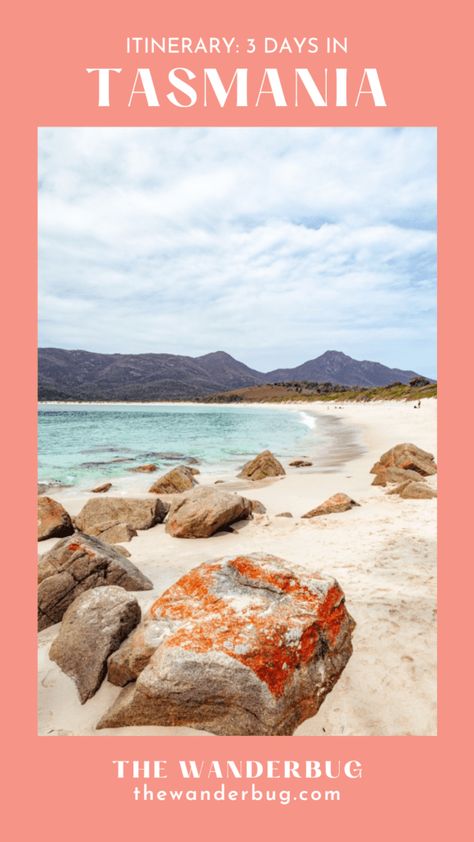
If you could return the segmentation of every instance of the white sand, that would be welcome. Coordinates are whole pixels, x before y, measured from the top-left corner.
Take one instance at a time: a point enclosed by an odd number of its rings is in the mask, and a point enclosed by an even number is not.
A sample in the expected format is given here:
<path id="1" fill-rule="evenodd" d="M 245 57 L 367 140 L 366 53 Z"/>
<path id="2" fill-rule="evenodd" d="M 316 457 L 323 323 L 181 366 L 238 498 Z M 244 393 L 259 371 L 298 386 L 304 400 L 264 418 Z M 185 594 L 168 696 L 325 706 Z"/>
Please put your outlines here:
<path id="1" fill-rule="evenodd" d="M 143 608 L 190 568 L 206 560 L 234 553 L 267 551 L 304 566 L 335 576 L 345 592 L 347 605 L 357 624 L 353 640 L 354 652 L 338 683 L 327 697 L 317 715 L 300 725 L 294 736 L 323 735 L 432 735 L 436 733 L 436 500 L 403 500 L 371 485 L 370 467 L 387 448 L 406 440 L 436 454 L 436 399 L 423 400 L 420 410 L 405 402 L 301 404 L 296 408 L 317 416 L 324 431 L 323 443 L 306 449 L 318 462 L 313 469 L 288 468 L 287 477 L 261 483 L 231 482 L 221 486 L 242 489 L 246 495 L 263 501 L 268 513 L 237 526 L 237 533 L 220 534 L 209 539 L 175 539 L 166 534 L 163 524 L 142 532 L 127 545 L 133 562 L 154 582 L 155 590 L 136 594 Z M 60 628 L 58 624 L 39 633 L 39 734 L 44 735 L 95 735 L 99 736 L 176 735 L 212 736 L 189 728 L 139 727 L 95 731 L 95 723 L 121 690 L 105 681 L 95 697 L 81 706 L 74 684 L 48 657 L 49 646 Z M 346 492 L 362 505 L 349 512 L 303 521 L 299 516 L 338 491 Z M 150 476 L 134 476 L 116 484 L 110 493 L 142 494 L 150 484 Z M 64 503 L 72 515 L 77 513 L 89 495 L 65 489 L 50 495 Z M 54 539 L 38 544 L 43 553 L 56 543 Z M 283 510 L 293 512 L 294 519 L 274 517 Z M 218 477 L 207 476 L 199 478 L 209 483 Z"/>

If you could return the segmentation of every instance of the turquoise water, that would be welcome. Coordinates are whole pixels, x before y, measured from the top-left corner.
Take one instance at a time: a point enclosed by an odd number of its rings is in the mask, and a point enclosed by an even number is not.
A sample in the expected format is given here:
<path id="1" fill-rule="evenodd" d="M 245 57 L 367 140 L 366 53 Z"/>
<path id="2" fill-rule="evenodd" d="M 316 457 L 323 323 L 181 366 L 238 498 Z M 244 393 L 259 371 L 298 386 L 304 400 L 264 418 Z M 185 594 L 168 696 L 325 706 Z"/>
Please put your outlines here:
<path id="1" fill-rule="evenodd" d="M 269 448 L 278 456 L 283 458 L 297 454 L 314 424 L 314 418 L 303 412 L 262 407 L 231 407 L 187 405 L 144 405 L 42 404 L 39 408 L 38 477 L 40 482 L 55 482 L 82 486 L 97 480 L 126 475 L 128 468 L 152 461 L 164 470 L 191 457 L 199 460 L 201 470 L 220 470 L 232 471 L 263 449 Z"/>

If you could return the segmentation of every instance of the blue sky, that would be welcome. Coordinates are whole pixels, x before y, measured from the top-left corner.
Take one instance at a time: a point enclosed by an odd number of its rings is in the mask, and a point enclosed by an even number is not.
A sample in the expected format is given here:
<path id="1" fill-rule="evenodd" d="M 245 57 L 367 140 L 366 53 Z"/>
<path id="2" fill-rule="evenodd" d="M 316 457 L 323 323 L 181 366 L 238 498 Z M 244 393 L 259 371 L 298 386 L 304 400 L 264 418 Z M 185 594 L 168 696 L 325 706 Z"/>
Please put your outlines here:
<path id="1" fill-rule="evenodd" d="M 296 365 L 329 349 L 436 376 L 436 129 L 427 128 L 278 128 L 45 128 L 39 130 L 39 345 L 122 353 L 163 352 L 196 355 L 222 349 L 260 371 Z"/>

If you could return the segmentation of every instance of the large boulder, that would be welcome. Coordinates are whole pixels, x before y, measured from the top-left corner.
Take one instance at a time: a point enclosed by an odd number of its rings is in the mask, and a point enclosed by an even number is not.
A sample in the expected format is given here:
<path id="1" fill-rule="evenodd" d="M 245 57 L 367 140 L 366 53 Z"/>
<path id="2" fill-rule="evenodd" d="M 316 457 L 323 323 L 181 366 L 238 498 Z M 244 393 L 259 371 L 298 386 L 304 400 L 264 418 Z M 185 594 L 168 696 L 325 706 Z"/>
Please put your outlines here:
<path id="1" fill-rule="evenodd" d="M 166 523 L 166 531 L 174 537 L 187 538 L 208 538 L 218 531 L 237 521 L 249 518 L 252 513 L 252 502 L 235 493 L 222 491 L 212 487 L 202 486 L 184 494 L 171 505 Z"/>
<path id="2" fill-rule="evenodd" d="M 136 598 L 121 587 L 110 586 L 105 588 L 95 588 L 84 593 L 77 597 L 64 614 L 58 636 L 54 641 L 50 649 L 49 656 L 61 669 L 75 681 L 82 705 L 95 694 L 105 677 L 107 670 L 107 660 L 110 654 L 114 652 L 140 621 L 141 611 Z"/>
<path id="3" fill-rule="evenodd" d="M 134 530 L 145 530 L 163 521 L 169 508 L 158 498 L 149 498 L 143 499 L 135 498 L 106 497 L 89 499 L 75 519 L 76 528 L 88 534 L 100 534 L 102 524 L 108 524 L 108 529 L 112 523 L 119 524 L 126 524 Z M 113 542 L 124 539 L 109 539 Z"/>
<path id="4" fill-rule="evenodd" d="M 302 721 L 314 715 L 342 672 L 352 652 L 351 637 L 355 623 L 347 611 L 342 590 L 334 579 L 303 570 L 271 555 L 258 553 L 205 563 L 187 573 L 149 608 L 141 624 L 109 660 L 108 678 L 111 682 L 122 686 L 130 682 L 98 724 L 98 728 L 138 725 L 179 725 L 203 729 L 221 735 L 290 735 Z"/>
<path id="5" fill-rule="evenodd" d="M 38 496 L 38 541 L 54 537 L 62 537 L 70 535 L 74 532 L 74 528 L 70 516 L 60 503 L 46 496 Z"/>
<path id="6" fill-rule="evenodd" d="M 178 466 L 161 477 L 149 488 L 149 492 L 160 494 L 170 494 L 181 493 L 193 488 L 196 484 L 194 477 L 194 470 L 185 466 Z"/>
<path id="7" fill-rule="evenodd" d="M 119 585 L 127 591 L 139 591 L 153 589 L 153 584 L 139 569 L 114 547 L 80 532 L 75 532 L 72 536 L 57 542 L 50 551 L 42 556 L 39 561 L 38 578 L 38 625 L 39 631 L 60 621 L 70 604 L 83 592 L 96 587 L 111 585 Z"/>
<path id="8" fill-rule="evenodd" d="M 378 474 L 382 468 L 396 467 L 415 472 L 422 476 L 428 476 L 436 474 L 437 468 L 433 454 L 423 450 L 415 445 L 410 443 L 402 443 L 393 447 L 381 456 L 379 460 L 371 469 L 371 473 Z"/>
<path id="9" fill-rule="evenodd" d="M 245 464 L 238 475 L 238 477 L 251 480 L 256 481 L 270 477 L 285 475 L 285 470 L 281 464 L 269 450 L 265 450 L 256 456 L 256 457 Z"/>
<path id="10" fill-rule="evenodd" d="M 302 515 L 303 518 L 312 518 L 318 516 L 327 515 L 333 513 L 338 513 L 347 511 L 355 506 L 359 506 L 360 505 L 345 493 L 337 493 L 315 508 Z"/>

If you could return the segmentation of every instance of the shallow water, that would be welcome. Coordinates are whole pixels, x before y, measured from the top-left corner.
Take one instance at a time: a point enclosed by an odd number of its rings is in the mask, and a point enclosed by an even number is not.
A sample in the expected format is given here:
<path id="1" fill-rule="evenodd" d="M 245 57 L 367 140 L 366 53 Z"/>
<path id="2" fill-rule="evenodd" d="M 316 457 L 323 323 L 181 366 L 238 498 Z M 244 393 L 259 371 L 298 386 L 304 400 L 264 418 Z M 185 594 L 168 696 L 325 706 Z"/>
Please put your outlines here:
<path id="1" fill-rule="evenodd" d="M 233 470 L 260 451 L 267 448 L 282 458 L 295 455 L 307 442 L 316 424 L 315 417 L 305 412 L 264 407 L 237 407 L 200 405 L 62 404 L 40 404 L 38 414 L 38 477 L 40 482 L 57 482 L 81 487 L 102 479 L 123 476 L 129 468 L 152 461 L 164 469 L 183 462 L 191 457 L 198 460 L 202 470 Z"/>

